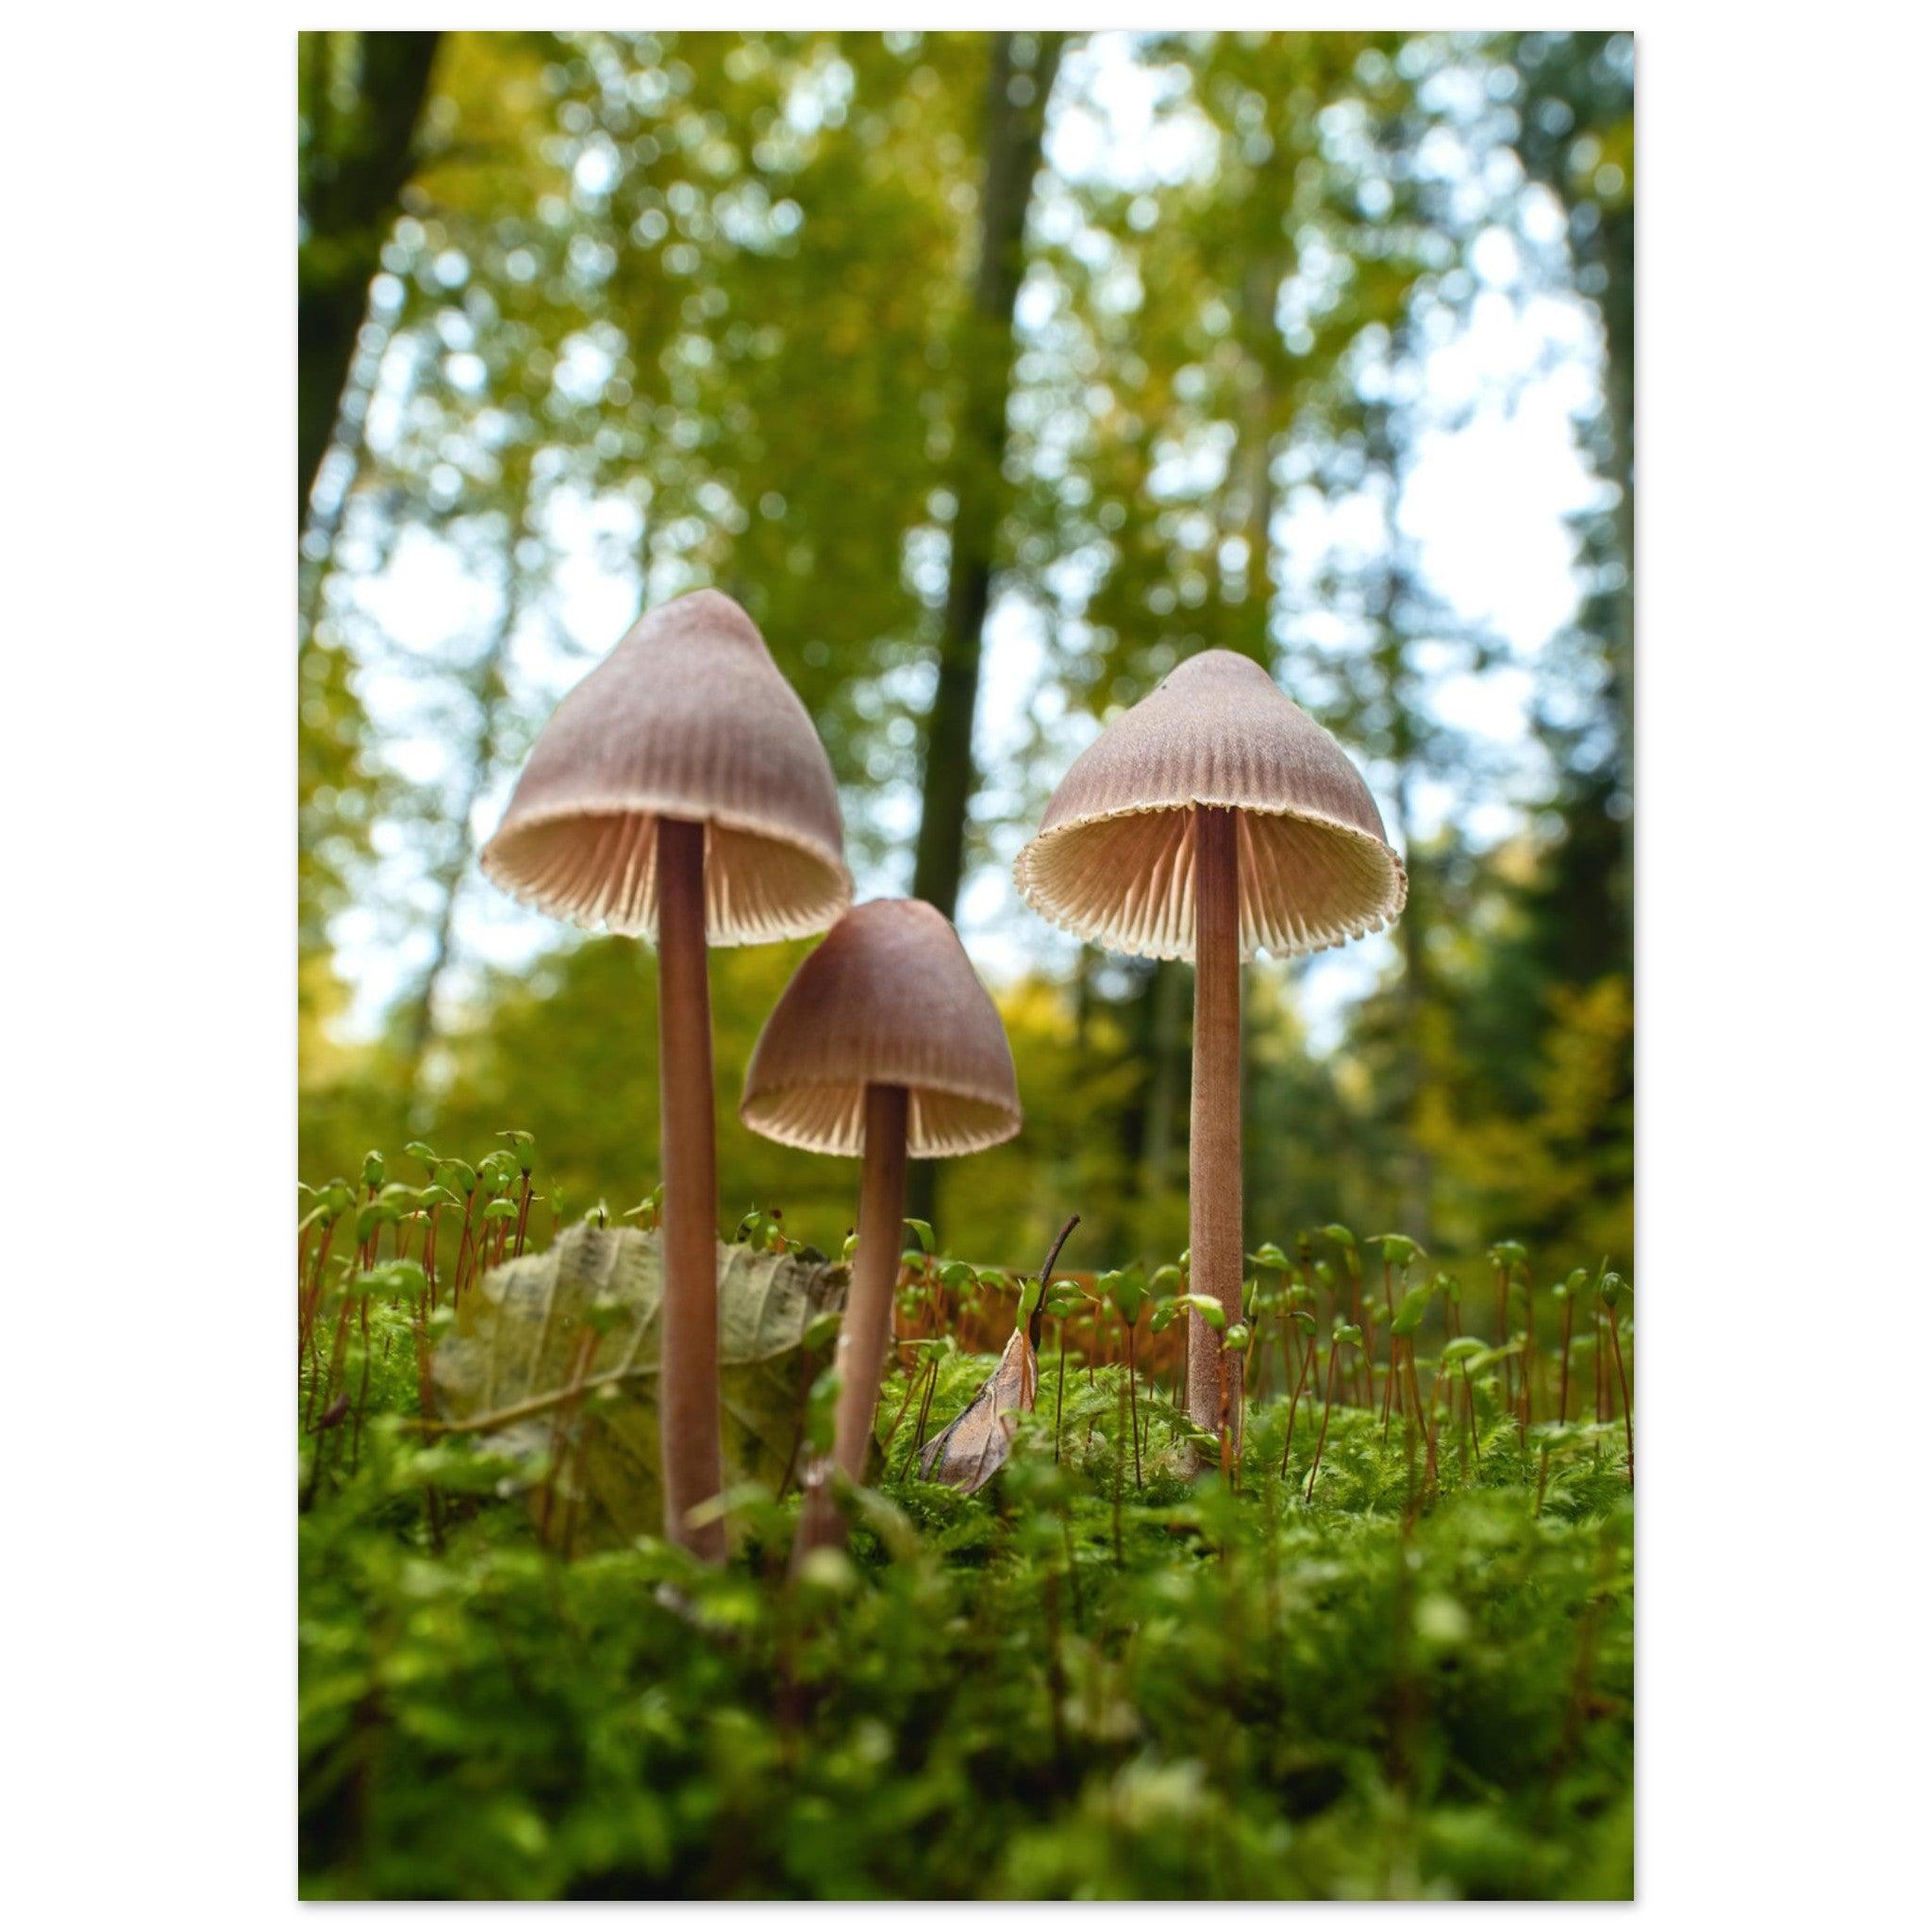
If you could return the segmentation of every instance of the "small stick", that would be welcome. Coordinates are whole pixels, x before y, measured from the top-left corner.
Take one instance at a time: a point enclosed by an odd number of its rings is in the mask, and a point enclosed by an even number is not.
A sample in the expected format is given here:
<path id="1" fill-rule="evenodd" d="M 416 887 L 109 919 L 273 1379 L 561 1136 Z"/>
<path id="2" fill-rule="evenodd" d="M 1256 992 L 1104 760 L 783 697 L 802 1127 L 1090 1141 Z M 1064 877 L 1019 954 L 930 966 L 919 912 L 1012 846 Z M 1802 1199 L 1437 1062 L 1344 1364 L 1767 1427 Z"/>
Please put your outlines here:
<path id="1" fill-rule="evenodd" d="M 1080 1216 L 1076 1213 L 1069 1216 L 1049 1248 L 1041 1276 L 1041 1296 L 1029 1324 L 1028 1341 L 1037 1354 L 1046 1296 L 1050 1289 L 1052 1274 L 1062 1248 L 1074 1227 L 1079 1224 Z"/>
<path id="2" fill-rule="evenodd" d="M 1041 1327 L 1054 1268 L 1066 1241 L 1081 1217 L 1075 1212 L 1068 1217 L 1049 1247 L 1040 1278 L 1040 1296 L 1028 1324 L 1028 1342 L 1037 1355 L 1041 1334 Z M 1057 1386 L 1055 1432 L 1055 1461 L 1058 1462 L 1060 1454 L 1060 1420 L 1064 1385 L 1065 1338 L 1066 1323 L 1062 1317 L 1059 1322 L 1059 1357 Z"/>

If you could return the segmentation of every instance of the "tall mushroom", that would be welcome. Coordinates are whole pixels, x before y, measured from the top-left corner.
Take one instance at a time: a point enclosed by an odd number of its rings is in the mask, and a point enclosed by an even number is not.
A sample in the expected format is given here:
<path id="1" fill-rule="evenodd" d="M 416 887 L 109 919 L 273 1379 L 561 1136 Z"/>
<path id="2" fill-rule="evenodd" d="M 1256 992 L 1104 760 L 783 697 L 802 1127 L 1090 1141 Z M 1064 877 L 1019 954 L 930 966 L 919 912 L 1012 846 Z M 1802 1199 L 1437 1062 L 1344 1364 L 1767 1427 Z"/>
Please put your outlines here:
<path id="1" fill-rule="evenodd" d="M 714 1107 L 707 946 L 765 942 L 824 931 L 851 901 L 834 776 L 809 717 L 749 617 L 729 596 L 703 590 L 654 608 L 561 702 L 534 744 L 500 827 L 480 857 L 486 874 L 523 902 L 580 925 L 656 938 L 658 946 L 662 1212 L 665 1274 L 660 1357 L 660 1424 L 666 1535 L 712 1561 L 725 1555 L 722 1522 L 691 1525 L 688 1513 L 722 1491 L 716 1291 L 717 1204 Z"/>
<path id="2" fill-rule="evenodd" d="M 861 1482 L 887 1346 L 900 1257 L 907 1160 L 978 1152 L 1013 1137 L 1022 1124 L 1013 1062 L 1002 1023 L 948 919 L 934 907 L 916 900 L 881 900 L 852 908 L 802 964 L 765 1024 L 748 1066 L 740 1117 L 755 1131 L 779 1142 L 817 1152 L 862 1158 L 856 1250 L 846 1312 L 835 1357 L 840 1378 L 831 1463 L 851 1482 Z M 822 1464 L 808 1473 L 798 1553 L 840 1541 L 844 1529 Z"/>
<path id="3" fill-rule="evenodd" d="M 1188 658 L 1077 758 L 1050 801 L 1036 837 L 1020 852 L 1014 875 L 1023 897 L 1046 918 L 1084 940 L 1142 958 L 1192 959 L 1196 973 L 1190 1162 L 1191 1288 L 1220 1302 L 1230 1328 L 1241 1318 L 1241 964 L 1261 949 L 1277 956 L 1323 949 L 1383 927 L 1402 910 L 1407 879 L 1365 783 L 1334 739 L 1283 694 L 1258 662 L 1222 649 Z M 1197 1311 L 1189 1311 L 1188 1410 L 1208 1432 L 1219 1427 L 1223 1349 Z"/>

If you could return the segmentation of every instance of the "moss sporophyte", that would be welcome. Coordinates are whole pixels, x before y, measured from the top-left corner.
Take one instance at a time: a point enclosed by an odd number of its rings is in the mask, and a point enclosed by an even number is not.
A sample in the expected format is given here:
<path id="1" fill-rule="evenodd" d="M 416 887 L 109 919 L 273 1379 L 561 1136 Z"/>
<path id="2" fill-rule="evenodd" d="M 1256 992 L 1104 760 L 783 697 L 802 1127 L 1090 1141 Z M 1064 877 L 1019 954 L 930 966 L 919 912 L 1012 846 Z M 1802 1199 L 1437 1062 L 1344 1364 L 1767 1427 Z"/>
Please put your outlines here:
<path id="1" fill-rule="evenodd" d="M 857 1472 L 833 1486 L 840 1538 L 797 1560 L 804 1474 L 832 1453 L 851 1383 L 834 1364 L 873 1218 L 863 1212 L 850 1264 L 817 1252 L 769 1205 L 747 1212 L 719 1254 L 723 1484 L 708 1511 L 730 1555 L 719 1567 L 664 1537 L 656 1443 L 666 1262 L 647 1191 L 632 1218 L 550 1222 L 533 1147 L 516 1141 L 509 1169 L 417 1149 L 380 1172 L 305 1190 L 296 1241 L 302 1466 L 303 1891 L 313 1896 L 1166 1892 L 1201 1896 L 1627 1895 L 1631 1728 L 1629 1302 L 1625 1278 L 1603 1265 L 1510 1281 L 1565 1312 L 1494 1341 L 1457 1333 L 1457 1270 L 1431 1269 L 1388 1236 L 1351 1244 L 1388 1264 L 1367 1401 L 1350 1286 L 1302 1241 L 1257 1244 L 1236 1322 L 1175 1263 L 1070 1273 L 1059 1245 L 1030 1274 L 946 1257 L 925 1228 L 880 1227 L 893 1323 Z M 1205 1433 L 1172 1381 L 1188 1316 L 1230 1357 L 1229 1413 Z M 1606 1397 L 1593 1410 L 1565 1380 L 1579 1299 L 1600 1324 Z M 1180 1838 L 1133 1825 L 1157 1794 L 1191 1823 Z M 909 1803 L 932 1822 L 910 1836 L 885 1821 Z M 850 1823 L 825 1858 L 828 1802 Z"/>

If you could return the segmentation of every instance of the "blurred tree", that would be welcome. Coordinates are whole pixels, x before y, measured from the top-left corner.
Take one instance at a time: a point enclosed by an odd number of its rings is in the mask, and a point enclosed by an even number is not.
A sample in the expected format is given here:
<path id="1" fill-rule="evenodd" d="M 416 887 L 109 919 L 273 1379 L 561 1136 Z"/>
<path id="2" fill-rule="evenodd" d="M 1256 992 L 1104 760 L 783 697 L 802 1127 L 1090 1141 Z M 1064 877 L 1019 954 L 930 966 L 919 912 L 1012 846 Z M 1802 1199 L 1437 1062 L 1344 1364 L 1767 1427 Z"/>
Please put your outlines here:
<path id="1" fill-rule="evenodd" d="M 373 276 L 412 164 L 414 139 L 440 39 L 436 31 L 363 33 L 306 32 L 299 36 L 299 204 L 297 412 L 299 511 L 305 517 L 320 466 L 335 430 Z"/>
<path id="2" fill-rule="evenodd" d="M 967 826 L 980 781 L 974 742 L 984 641 L 1000 525 L 1014 495 L 1007 475 L 1008 418 L 1016 345 L 1014 308 L 1024 275 L 1024 242 L 1046 117 L 1066 35 L 989 35 L 975 268 L 949 358 L 959 374 L 946 493 L 952 508 L 947 533 L 946 584 L 932 693 L 924 726 L 920 810 L 910 893 L 955 916 L 965 859 Z M 919 1160 L 908 1170 L 907 1212 L 917 1219 L 934 1220 L 939 1175 L 934 1164 Z"/>
<path id="3" fill-rule="evenodd" d="M 978 195 L 978 234 L 971 299 L 962 310 L 952 358 L 960 373 L 948 489 L 953 507 L 948 533 L 947 583 L 932 701 L 925 720 L 921 808 L 911 893 L 954 915 L 962 874 L 967 822 L 978 782 L 973 737 L 998 528 L 1012 493 L 1006 478 L 1007 424 L 1014 358 L 1014 308 L 1024 274 L 1023 245 L 1046 114 L 1066 35 L 989 35 L 983 165 Z"/>
<path id="4" fill-rule="evenodd" d="M 1530 178 L 1553 194 L 1563 210 L 1568 279 L 1597 312 L 1605 337 L 1601 408 L 1586 428 L 1585 450 L 1607 487 L 1608 509 L 1585 516 L 1583 532 L 1590 586 L 1574 629 L 1572 645 L 1601 667 L 1572 674 L 1573 683 L 1602 691 L 1601 724 L 1594 728 L 1546 720 L 1546 733 L 1561 739 L 1559 768 L 1574 775 L 1579 814 L 1609 815 L 1618 831 L 1613 868 L 1604 879 L 1603 907 L 1613 922 L 1604 940 L 1606 959 L 1627 956 L 1630 944 L 1633 865 L 1634 665 L 1634 42 L 1626 32 L 1533 33 L 1516 38 L 1511 48 L 1521 85 L 1516 146 Z"/>
<path id="5" fill-rule="evenodd" d="M 1628 1255 L 1627 607 L 1626 490 L 1578 521 L 1582 603 L 1535 663 L 1536 709 L 1506 755 L 1457 723 L 1444 688 L 1528 671 L 1436 591 L 1404 523 L 1424 441 L 1449 430 L 1430 358 L 1472 328 L 1485 236 L 1513 234 L 1529 264 L 1517 293 L 1587 302 L 1604 321 L 1604 409 L 1583 431 L 1600 475 L 1627 476 L 1627 368 L 1613 310 L 1627 274 L 1628 61 L 1617 37 L 1366 34 L 990 35 L 908 33 L 448 34 L 418 122 L 420 159 L 379 228 L 356 366 L 370 377 L 364 430 L 314 568 L 301 676 L 304 1171 L 344 1171 L 372 1141 L 478 1144 L 510 1123 L 536 1128 L 571 1208 L 634 1201 L 655 1179 L 650 953 L 565 932 L 516 972 L 485 972 L 466 946 L 491 901 L 472 850 L 536 723 L 642 605 L 715 582 L 751 608 L 828 744 L 860 880 L 979 906 L 1079 744 L 1191 651 L 1216 644 L 1252 653 L 1363 758 L 1410 862 L 1411 910 L 1392 938 L 1351 956 L 1372 985 L 1311 1037 L 1300 965 L 1249 974 L 1247 1180 L 1257 1240 L 1324 1221 L 1408 1225 L 1446 1246 L 1498 1231 Z M 1074 949 L 1028 918 L 1010 928 L 1034 964 L 1000 984 L 1028 1119 L 1018 1141 L 944 1171 L 942 1238 L 979 1259 L 1023 1264 L 1073 1208 L 1093 1259 L 1165 1258 L 1183 1242 L 1188 973 Z M 850 1222 L 850 1167 L 787 1154 L 727 1126 L 720 1142 L 724 1212 L 781 1204 L 796 1232 L 834 1246 Z M 714 959 L 721 1124 L 732 1119 L 743 1058 L 799 948 L 760 948 Z M 381 1030 L 364 1041 L 345 1027 L 334 950 L 351 929 L 394 988 Z M 985 665 L 1010 636 L 1033 669 L 1024 697 L 981 718 Z"/>

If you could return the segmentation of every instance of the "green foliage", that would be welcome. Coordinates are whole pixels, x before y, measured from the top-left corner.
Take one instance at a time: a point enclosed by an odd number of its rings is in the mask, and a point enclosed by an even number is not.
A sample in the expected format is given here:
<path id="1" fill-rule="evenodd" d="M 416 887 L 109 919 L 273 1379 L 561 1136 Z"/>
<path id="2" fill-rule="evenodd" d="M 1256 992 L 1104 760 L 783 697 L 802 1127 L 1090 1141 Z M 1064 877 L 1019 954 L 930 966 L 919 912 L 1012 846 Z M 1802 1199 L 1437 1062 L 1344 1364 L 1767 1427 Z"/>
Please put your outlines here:
<path id="1" fill-rule="evenodd" d="M 581 1224 L 566 1231 L 553 1250 L 499 1266 L 464 1302 L 434 1358 L 432 1378 L 441 1412 L 474 1430 L 489 1415 L 503 1419 L 486 1433 L 492 1445 L 522 1445 L 538 1474 L 529 1485 L 543 1533 L 553 1541 L 582 1550 L 626 1537 L 661 1522 L 661 1482 L 657 1400 L 662 1307 L 662 1254 L 658 1235 Z M 843 1271 L 762 1242 L 718 1251 L 718 1342 L 726 1477 L 781 1487 L 794 1479 L 801 1441 L 798 1393 L 838 1324 L 845 1289 Z M 559 1474 L 568 1493 L 568 1507 L 551 1507 Z M 391 1265 L 413 1270 L 420 1292 L 423 1271 L 415 1261 Z M 567 1470 L 555 1466 L 567 1447 Z"/>
<path id="2" fill-rule="evenodd" d="M 1627 900 L 1628 306 L 1634 125 L 1627 36 L 1304 33 L 1072 36 L 1052 73 L 1045 162 L 1028 185 L 1021 313 L 1002 365 L 1008 447 L 988 458 L 962 440 L 968 372 L 987 362 L 972 310 L 985 167 L 990 37 L 969 33 L 720 33 L 442 34 L 412 143 L 415 177 L 352 225 L 381 251 L 347 279 L 369 347 L 336 448 L 347 496 L 310 538 L 300 710 L 302 1150 L 308 1171 L 352 1173 L 362 1135 L 475 1148 L 513 1118 L 541 1136 L 570 1202 L 631 1202 L 656 1164 L 655 965 L 643 947 L 557 932 L 537 958 L 491 973 L 475 941 L 508 908 L 475 878 L 474 843 L 547 709 L 639 606 L 710 582 L 746 602 L 828 746 L 863 892 L 905 887 L 964 499 L 998 483 L 987 608 L 1041 642 L 1033 686 L 979 715 L 986 764 L 964 811 L 970 878 L 1023 961 L 997 991 L 1018 1062 L 1027 1125 L 1012 1143 L 940 1172 L 937 1240 L 1024 1266 L 1038 1227 L 1077 1208 L 1098 1253 L 1146 1266 L 1186 1239 L 1187 966 L 1054 956 L 999 882 L 1084 724 L 1138 698 L 1186 652 L 1217 643 L 1254 653 L 1360 758 L 1407 849 L 1412 897 L 1374 985 L 1329 1044 L 1307 1039 L 1296 967 L 1264 962 L 1248 974 L 1246 1190 L 1259 1225 L 1410 1225 L 1431 1248 L 1466 1255 L 1497 1227 L 1541 1246 L 1630 1262 L 1631 991 Z M 1418 440 L 1441 428 L 1383 400 L 1425 387 L 1426 357 L 1467 320 L 1480 245 L 1512 234 L 1526 263 L 1517 296 L 1594 304 L 1606 321 L 1601 407 L 1580 432 L 1606 504 L 1577 520 L 1587 602 L 1546 651 L 1523 730 L 1536 777 L 1506 786 L 1443 713 L 1430 664 L 1472 679 L 1525 668 L 1423 592 L 1391 516 Z M 723 1201 L 785 1201 L 798 1238 L 836 1256 L 853 1209 L 838 1167 L 753 1141 L 733 1112 L 748 1048 L 802 945 L 713 958 Z M 306 276 L 341 253 L 329 185 L 376 134 L 386 36 L 306 35 L 302 76 Z M 1186 168 L 1130 180 L 1069 162 L 1124 81 Z M 398 641 L 384 621 L 389 569 L 405 554 L 459 583 L 447 636 Z M 1300 579 L 1277 529 L 1371 512 L 1386 526 Z M 421 961 L 380 1016 L 346 1011 L 341 951 Z M 573 631 L 575 590 L 591 565 L 608 591 L 596 635 Z M 1013 36 L 1021 93 L 1047 65 L 1046 35 Z M 1567 218 L 1567 248 L 1527 244 L 1553 193 Z M 1424 786 L 1454 801 L 1437 835 L 1410 808 Z M 1498 843 L 1467 833 L 1475 808 L 1514 826 Z M 595 558 L 560 534 L 596 525 Z"/>
<path id="3" fill-rule="evenodd" d="M 449 1330 L 450 1225 L 442 1250 L 328 1266 L 303 1392 L 327 1369 L 327 1333 L 343 1312 L 350 1340 L 325 1388 L 367 1389 L 333 1424 L 307 1399 L 300 1552 L 301 1890 L 306 1898 L 1625 1898 L 1631 1889 L 1632 1512 L 1615 1420 L 1519 1427 L 1497 1376 L 1507 1351 L 1464 1337 L 1421 1365 L 1431 1408 L 1446 1389 L 1471 1389 L 1469 1428 L 1443 1427 L 1432 1483 L 1410 1430 L 1342 1403 L 1330 1414 L 1312 1503 L 1301 1500 L 1315 1456 L 1317 1405 L 1278 1392 L 1250 1406 L 1233 1489 L 1158 1379 L 1043 1353 L 1038 1397 L 999 1475 L 977 1496 L 918 1477 L 915 1417 L 925 1394 L 934 1431 L 968 1404 L 993 1364 L 939 1336 L 906 1348 L 880 1392 L 878 1469 L 854 1499 L 851 1553 L 823 1552 L 787 1581 L 797 1496 L 742 1481 L 720 1500 L 735 1556 L 712 1572 L 646 1531 L 565 1559 L 542 1542 L 539 1489 L 570 1492 L 572 1437 L 425 1431 L 415 1346 Z M 621 1347 L 634 1324 L 620 1294 L 579 1310 L 602 1344 Z M 806 1438 L 829 1425 L 830 1371 L 795 1393 Z M 530 1258 L 463 1288 L 465 1308 L 542 1271 Z M 1246 1347 L 1264 1356 L 1307 1309 L 1257 1313 Z M 981 1271 L 933 1257 L 931 1285 L 976 1296 Z M 836 1314 L 805 1323 L 805 1362 L 827 1357 Z M 805 1264 L 741 1245 L 734 1266 L 773 1271 Z M 1105 1290 L 1109 1325 L 1136 1281 L 1122 1273 Z M 304 1289 L 323 1224 L 308 1223 Z"/>

